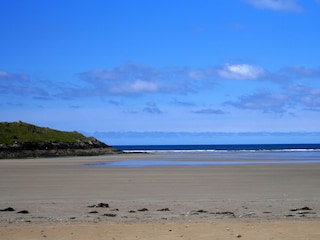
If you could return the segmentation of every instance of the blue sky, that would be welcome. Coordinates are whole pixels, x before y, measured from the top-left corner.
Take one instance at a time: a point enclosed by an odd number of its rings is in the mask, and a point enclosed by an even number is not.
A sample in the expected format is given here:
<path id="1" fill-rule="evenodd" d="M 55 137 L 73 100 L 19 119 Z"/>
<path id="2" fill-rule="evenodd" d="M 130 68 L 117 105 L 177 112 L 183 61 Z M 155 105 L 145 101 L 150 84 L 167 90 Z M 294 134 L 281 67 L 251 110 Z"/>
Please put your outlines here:
<path id="1" fill-rule="evenodd" d="M 97 136 L 102 140 L 112 145 L 125 144 L 234 143 L 320 142 L 320 46 L 320 1 L 314 0 L 244 0 L 150 1 L 144 0 L 74 1 L 6 0 L 0 2 L 0 99 L 0 121 L 24 121 L 43 126 L 70 131 L 74 130 Z"/>

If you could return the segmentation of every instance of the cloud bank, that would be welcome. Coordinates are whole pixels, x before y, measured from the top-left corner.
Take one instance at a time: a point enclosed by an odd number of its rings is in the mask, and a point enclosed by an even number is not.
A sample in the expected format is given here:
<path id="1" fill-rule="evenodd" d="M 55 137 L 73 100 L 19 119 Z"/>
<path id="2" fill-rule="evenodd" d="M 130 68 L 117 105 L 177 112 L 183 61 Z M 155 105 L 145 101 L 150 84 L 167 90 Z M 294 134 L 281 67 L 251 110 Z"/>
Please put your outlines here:
<path id="1" fill-rule="evenodd" d="M 79 74 L 80 78 L 84 80 L 89 86 L 84 89 L 74 89 L 74 93 L 70 92 L 69 95 L 77 95 L 82 96 L 86 94 L 99 95 L 107 94 L 128 96 L 135 95 L 160 93 L 167 94 L 182 94 L 195 93 L 202 89 L 211 88 L 218 79 L 237 80 L 258 80 L 266 77 L 266 72 L 262 67 L 245 64 L 227 64 L 223 66 L 216 66 L 203 68 L 175 67 L 170 67 L 161 69 L 157 69 L 140 65 L 130 63 L 119 67 L 104 69 L 98 69 L 89 71 Z"/>
<path id="2" fill-rule="evenodd" d="M 272 72 L 260 66 L 243 63 L 233 64 L 228 63 L 223 65 L 199 68 L 183 67 L 175 67 L 157 68 L 129 63 L 121 66 L 111 68 L 90 70 L 76 75 L 78 82 L 67 82 L 37 81 L 28 75 L 0 70 L 0 93 L 4 96 L 25 96 L 39 101 L 51 99 L 70 100 L 89 99 L 94 97 L 105 98 L 112 106 L 119 106 L 124 98 L 158 96 L 162 100 L 164 96 L 172 96 L 173 101 L 168 100 L 169 104 L 192 108 L 194 114 L 227 114 L 221 109 L 225 106 L 248 110 L 261 111 L 265 113 L 285 113 L 297 108 L 315 111 L 320 111 L 320 88 L 309 85 L 307 79 L 320 79 L 320 68 L 310 68 L 303 66 L 286 66 L 276 71 Z M 232 87 L 233 82 L 237 82 L 237 92 L 242 94 L 226 100 L 220 99 L 220 103 L 208 102 L 199 109 L 194 109 L 199 101 L 194 96 L 207 92 L 215 93 L 217 85 L 226 86 L 223 90 L 227 96 Z M 153 106 L 149 104 L 144 108 L 143 113 L 161 114 L 164 112 L 154 102 Z M 254 90 L 246 91 L 246 84 L 250 85 L 253 81 L 262 88 Z M 193 95 L 193 100 L 183 97 Z M 272 88 L 267 88 L 266 85 L 272 85 Z M 239 89 L 239 83 L 244 84 Z M 205 106 L 216 106 L 211 108 Z M 177 100 L 178 95 L 181 99 Z"/>

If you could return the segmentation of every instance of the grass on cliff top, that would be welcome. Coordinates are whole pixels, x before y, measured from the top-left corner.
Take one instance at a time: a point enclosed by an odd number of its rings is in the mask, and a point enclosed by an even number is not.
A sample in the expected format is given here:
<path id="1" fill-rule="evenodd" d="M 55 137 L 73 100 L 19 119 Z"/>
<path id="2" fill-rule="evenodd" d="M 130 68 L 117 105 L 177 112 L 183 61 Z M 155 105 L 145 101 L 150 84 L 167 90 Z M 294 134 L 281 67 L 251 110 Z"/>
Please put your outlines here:
<path id="1" fill-rule="evenodd" d="M 0 144 L 10 144 L 26 142 L 55 142 L 62 143 L 60 142 L 70 143 L 87 139 L 90 139 L 77 132 L 68 132 L 55 130 L 48 128 L 40 127 L 30 124 L 19 121 L 20 122 L 0 122 Z"/>

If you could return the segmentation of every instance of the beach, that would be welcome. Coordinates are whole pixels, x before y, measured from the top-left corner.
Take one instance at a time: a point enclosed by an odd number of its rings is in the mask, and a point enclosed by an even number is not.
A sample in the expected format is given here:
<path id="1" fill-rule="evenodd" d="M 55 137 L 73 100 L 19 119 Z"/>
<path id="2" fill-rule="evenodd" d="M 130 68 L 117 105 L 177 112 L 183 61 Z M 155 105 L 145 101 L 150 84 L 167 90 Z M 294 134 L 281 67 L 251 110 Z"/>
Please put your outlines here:
<path id="1" fill-rule="evenodd" d="M 153 161 L 159 158 L 173 160 L 172 156 L 167 154 L 151 154 L 131 153 L 133 154 L 110 155 L 94 157 L 78 157 L 34 159 L 13 159 L 0 161 L 0 230 L 0 239 L 165 239 L 316 239 L 320 239 L 320 174 L 320 163 L 276 164 L 248 164 L 206 165 L 192 166 L 186 165 L 172 166 L 166 165 L 142 167 L 97 167 L 95 163 L 111 163 L 121 161 Z M 175 161 L 192 161 L 177 153 L 174 157 Z M 211 162 L 210 154 L 201 160 Z M 234 161 L 240 159 L 228 159 Z"/>

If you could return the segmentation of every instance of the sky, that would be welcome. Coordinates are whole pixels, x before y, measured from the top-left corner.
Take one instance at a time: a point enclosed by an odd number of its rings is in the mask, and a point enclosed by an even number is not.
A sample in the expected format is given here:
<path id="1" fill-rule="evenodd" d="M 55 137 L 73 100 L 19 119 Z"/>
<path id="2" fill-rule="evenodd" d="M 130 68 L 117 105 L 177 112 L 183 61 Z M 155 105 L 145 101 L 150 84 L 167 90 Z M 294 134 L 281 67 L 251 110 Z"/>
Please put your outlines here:
<path id="1" fill-rule="evenodd" d="M 110 145 L 161 144 L 203 144 L 266 143 L 320 143 L 320 0 L 188 0 L 153 0 L 103 0 L 79 1 L 3 0 L 0 5 L 0 121 L 21 121 L 66 131 L 77 131 L 94 136 Z"/>

